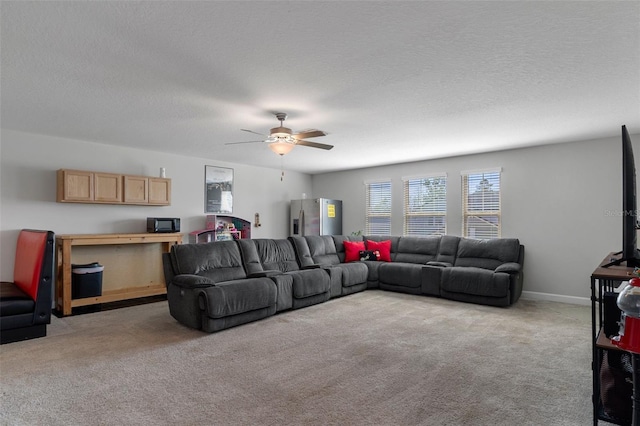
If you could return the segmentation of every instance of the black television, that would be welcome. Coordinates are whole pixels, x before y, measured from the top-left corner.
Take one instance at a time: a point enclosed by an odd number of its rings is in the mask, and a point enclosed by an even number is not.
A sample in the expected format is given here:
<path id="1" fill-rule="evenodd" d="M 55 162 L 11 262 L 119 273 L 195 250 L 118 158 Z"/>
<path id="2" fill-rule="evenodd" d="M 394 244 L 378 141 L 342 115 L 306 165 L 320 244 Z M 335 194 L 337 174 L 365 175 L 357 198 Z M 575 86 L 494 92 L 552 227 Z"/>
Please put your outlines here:
<path id="1" fill-rule="evenodd" d="M 620 258 L 613 260 L 604 266 L 620 265 L 624 262 L 627 267 L 640 267 L 640 253 L 637 247 L 637 230 L 638 226 L 637 213 L 636 172 L 632 145 L 630 137 L 625 125 L 622 125 L 622 183 L 623 193 L 622 218 L 623 222 L 622 231 L 623 244 L 622 251 L 616 254 L 621 254 Z"/>

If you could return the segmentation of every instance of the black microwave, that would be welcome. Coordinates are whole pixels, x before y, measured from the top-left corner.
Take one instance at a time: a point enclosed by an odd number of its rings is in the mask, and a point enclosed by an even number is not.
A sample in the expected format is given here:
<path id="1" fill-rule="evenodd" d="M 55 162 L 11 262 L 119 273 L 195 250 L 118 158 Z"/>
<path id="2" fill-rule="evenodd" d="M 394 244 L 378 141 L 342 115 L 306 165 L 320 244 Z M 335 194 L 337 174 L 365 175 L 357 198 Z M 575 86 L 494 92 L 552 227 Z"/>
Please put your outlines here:
<path id="1" fill-rule="evenodd" d="M 171 233 L 180 231 L 180 218 L 161 218 L 147 217 L 147 232 L 154 233 Z"/>

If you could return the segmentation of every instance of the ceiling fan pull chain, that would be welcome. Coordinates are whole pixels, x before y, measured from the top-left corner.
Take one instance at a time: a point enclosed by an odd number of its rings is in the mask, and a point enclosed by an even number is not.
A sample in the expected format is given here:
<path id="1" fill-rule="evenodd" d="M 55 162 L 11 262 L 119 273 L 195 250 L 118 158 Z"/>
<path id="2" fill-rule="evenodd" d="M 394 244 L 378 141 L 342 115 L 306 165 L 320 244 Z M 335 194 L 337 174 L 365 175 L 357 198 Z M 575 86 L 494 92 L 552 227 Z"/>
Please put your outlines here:
<path id="1" fill-rule="evenodd" d="M 280 156 L 281 158 L 281 182 L 282 182 L 284 177 L 283 160 L 284 155 L 281 154 Z"/>

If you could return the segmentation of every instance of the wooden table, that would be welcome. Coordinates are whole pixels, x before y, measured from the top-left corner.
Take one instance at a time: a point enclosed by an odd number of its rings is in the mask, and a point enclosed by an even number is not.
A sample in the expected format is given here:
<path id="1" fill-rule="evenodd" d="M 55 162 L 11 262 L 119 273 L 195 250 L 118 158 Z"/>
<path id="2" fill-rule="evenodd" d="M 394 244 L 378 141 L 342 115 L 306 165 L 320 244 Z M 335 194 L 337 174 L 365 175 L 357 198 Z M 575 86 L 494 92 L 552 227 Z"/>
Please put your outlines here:
<path id="1" fill-rule="evenodd" d="M 142 234 L 82 234 L 56 235 L 56 253 L 57 275 L 55 290 L 56 309 L 64 316 L 71 315 L 73 307 L 77 307 L 158 295 L 166 294 L 166 289 L 162 261 L 162 253 L 170 251 L 172 245 L 182 243 L 183 235 L 179 233 L 144 233 Z M 84 264 L 97 261 L 104 266 L 102 292 L 101 296 L 78 299 L 72 299 L 72 264 Z"/>

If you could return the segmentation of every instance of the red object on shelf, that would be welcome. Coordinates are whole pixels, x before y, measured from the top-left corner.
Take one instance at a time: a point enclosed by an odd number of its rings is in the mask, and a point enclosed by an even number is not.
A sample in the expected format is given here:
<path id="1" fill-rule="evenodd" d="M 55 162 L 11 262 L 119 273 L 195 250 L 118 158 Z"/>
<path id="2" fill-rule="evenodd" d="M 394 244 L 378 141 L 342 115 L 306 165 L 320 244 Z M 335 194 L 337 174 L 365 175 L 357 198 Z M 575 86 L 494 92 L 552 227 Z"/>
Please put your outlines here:
<path id="1" fill-rule="evenodd" d="M 612 344 L 626 351 L 631 352 L 636 354 L 640 354 L 640 278 L 632 278 L 629 283 L 619 295 L 617 299 L 617 304 L 623 313 L 621 321 L 621 325 L 619 335 L 615 336 L 611 339 Z"/>

